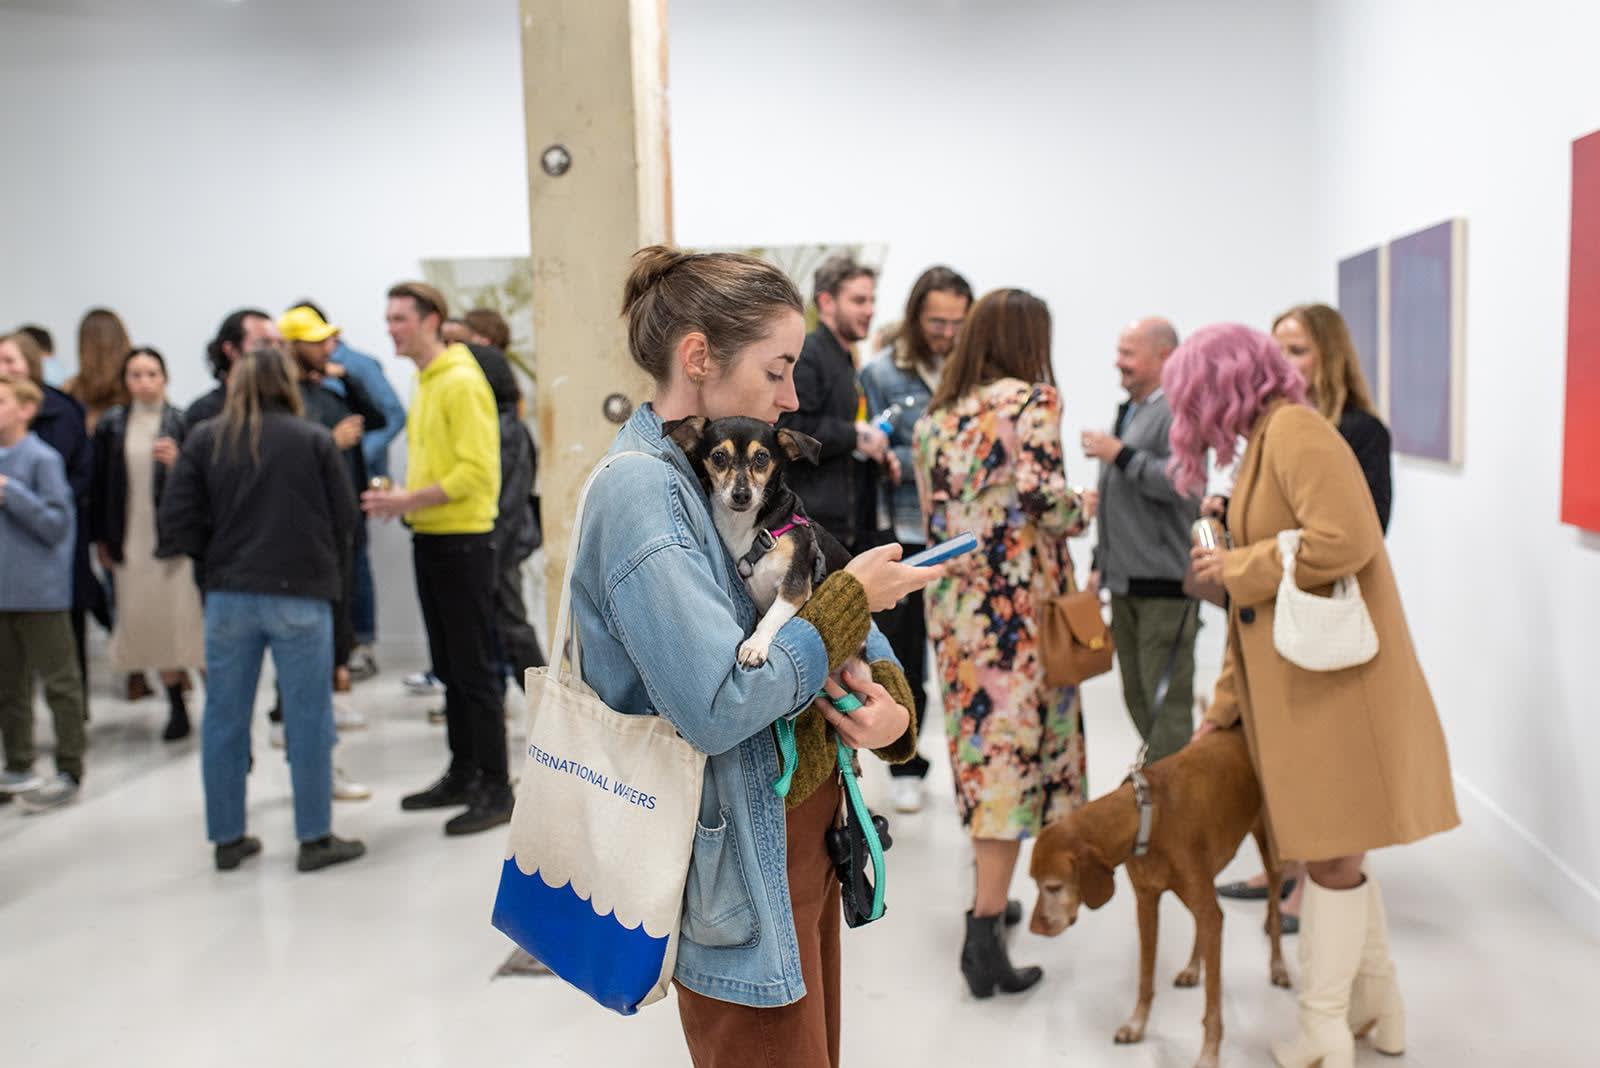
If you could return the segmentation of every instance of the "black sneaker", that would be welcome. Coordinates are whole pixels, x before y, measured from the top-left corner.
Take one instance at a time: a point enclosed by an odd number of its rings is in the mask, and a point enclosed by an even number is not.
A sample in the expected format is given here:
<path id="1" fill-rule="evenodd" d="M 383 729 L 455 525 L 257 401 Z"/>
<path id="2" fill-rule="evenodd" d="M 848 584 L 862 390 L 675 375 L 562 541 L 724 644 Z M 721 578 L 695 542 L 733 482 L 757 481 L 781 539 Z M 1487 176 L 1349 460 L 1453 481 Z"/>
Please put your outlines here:
<path id="1" fill-rule="evenodd" d="M 366 851 L 364 844 L 358 840 L 344 840 L 330 834 L 315 842 L 302 842 L 299 847 L 297 869 L 301 872 L 309 872 L 356 859 L 364 855 Z"/>
<path id="2" fill-rule="evenodd" d="M 467 811 L 449 820 L 445 826 L 445 835 L 456 836 L 477 833 L 510 822 L 515 796 L 509 783 L 501 783 L 493 786 L 481 785 Z"/>
<path id="3" fill-rule="evenodd" d="M 407 811 L 413 811 L 473 804 L 475 776 L 451 771 L 447 773 L 428 788 L 401 798 L 401 808 Z"/>
<path id="4" fill-rule="evenodd" d="M 215 868 L 220 871 L 228 871 L 238 869 L 243 860 L 260 853 L 261 845 L 259 839 L 249 836 L 244 836 L 232 842 L 217 844 L 214 851 Z"/>

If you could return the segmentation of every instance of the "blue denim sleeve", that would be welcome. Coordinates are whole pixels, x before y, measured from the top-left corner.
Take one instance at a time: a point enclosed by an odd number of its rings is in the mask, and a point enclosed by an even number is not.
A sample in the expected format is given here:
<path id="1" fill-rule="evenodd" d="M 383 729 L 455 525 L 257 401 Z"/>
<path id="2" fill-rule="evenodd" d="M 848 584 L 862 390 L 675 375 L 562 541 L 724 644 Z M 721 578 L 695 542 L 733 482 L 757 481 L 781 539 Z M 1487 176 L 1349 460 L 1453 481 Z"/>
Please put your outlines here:
<path id="1" fill-rule="evenodd" d="M 377 361 L 369 356 L 351 352 L 345 369 L 384 414 L 386 422 L 383 428 L 369 431 L 363 435 L 361 446 L 364 460 L 369 469 L 385 471 L 388 447 L 405 427 L 407 412 Z"/>
<path id="2" fill-rule="evenodd" d="M 870 627 L 865 645 L 866 659 L 868 664 L 883 660 L 890 661 L 903 670 L 903 666 L 887 640 L 874 622 Z"/>
<path id="3" fill-rule="evenodd" d="M 747 636 L 728 594 L 719 586 L 709 561 L 699 549 L 675 539 L 662 539 L 609 580 L 605 608 L 607 628 L 627 650 L 656 712 L 669 720 L 694 747 L 713 756 L 730 750 L 775 722 L 807 706 L 821 689 L 827 674 L 827 654 L 819 633 L 807 622 L 794 618 L 780 630 L 772 644 L 767 662 L 758 669 L 745 669 L 737 663 L 737 650 Z"/>

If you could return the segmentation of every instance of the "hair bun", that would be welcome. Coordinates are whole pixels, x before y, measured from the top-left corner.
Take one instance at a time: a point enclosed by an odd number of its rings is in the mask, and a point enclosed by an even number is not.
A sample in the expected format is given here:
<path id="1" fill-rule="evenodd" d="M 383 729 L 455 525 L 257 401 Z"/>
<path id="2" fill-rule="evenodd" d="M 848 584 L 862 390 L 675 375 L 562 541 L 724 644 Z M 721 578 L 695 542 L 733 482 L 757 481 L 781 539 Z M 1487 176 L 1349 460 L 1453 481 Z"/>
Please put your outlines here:
<path id="1" fill-rule="evenodd" d="M 693 257 L 692 253 L 683 252 L 664 245 L 654 245 L 639 249 L 632 257 L 633 267 L 625 284 L 623 314 L 627 314 L 634 304 L 654 288 L 674 267 Z"/>

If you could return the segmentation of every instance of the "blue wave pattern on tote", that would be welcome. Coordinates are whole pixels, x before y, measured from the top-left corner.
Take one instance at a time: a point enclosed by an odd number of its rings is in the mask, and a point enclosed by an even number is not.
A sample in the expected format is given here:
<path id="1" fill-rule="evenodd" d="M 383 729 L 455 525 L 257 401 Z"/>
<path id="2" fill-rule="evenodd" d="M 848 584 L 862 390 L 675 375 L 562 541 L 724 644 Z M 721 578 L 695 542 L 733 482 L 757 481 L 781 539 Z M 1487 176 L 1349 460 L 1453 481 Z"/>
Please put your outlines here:
<path id="1" fill-rule="evenodd" d="M 505 860 L 492 917 L 493 925 L 565 980 L 584 991 L 601 1004 L 621 1014 L 632 1015 L 660 978 L 668 939 L 649 936 L 642 924 L 636 929 L 625 928 L 611 912 L 602 917 L 567 884 L 551 889 L 537 872 L 524 876 L 512 858 Z"/>

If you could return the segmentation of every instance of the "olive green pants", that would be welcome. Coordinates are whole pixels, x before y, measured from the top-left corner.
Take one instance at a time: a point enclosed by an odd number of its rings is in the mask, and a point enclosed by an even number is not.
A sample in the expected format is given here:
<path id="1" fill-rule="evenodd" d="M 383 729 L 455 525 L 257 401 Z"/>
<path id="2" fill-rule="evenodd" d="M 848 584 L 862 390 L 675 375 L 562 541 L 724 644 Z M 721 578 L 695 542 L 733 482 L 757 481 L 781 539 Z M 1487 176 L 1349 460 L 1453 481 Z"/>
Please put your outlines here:
<path id="1" fill-rule="evenodd" d="M 1195 643 L 1198 626 L 1198 611 L 1190 611 L 1185 622 L 1185 612 L 1190 602 L 1180 598 L 1112 596 L 1112 628 L 1127 709 L 1139 734 L 1149 747 L 1148 759 L 1151 763 L 1183 748 L 1193 732 L 1192 708 L 1194 701 Z M 1167 663 L 1181 624 L 1183 628 L 1169 688 L 1161 708 L 1151 708 L 1159 680 Z"/>
<path id="2" fill-rule="evenodd" d="M 74 636 L 68 611 L 52 612 L 0 612 L 0 738 L 3 742 L 6 770 L 30 771 L 35 759 L 32 695 L 35 676 L 42 680 L 46 701 L 52 714 L 56 735 L 55 763 L 57 770 L 81 780 L 86 739 L 83 690 Z"/>

